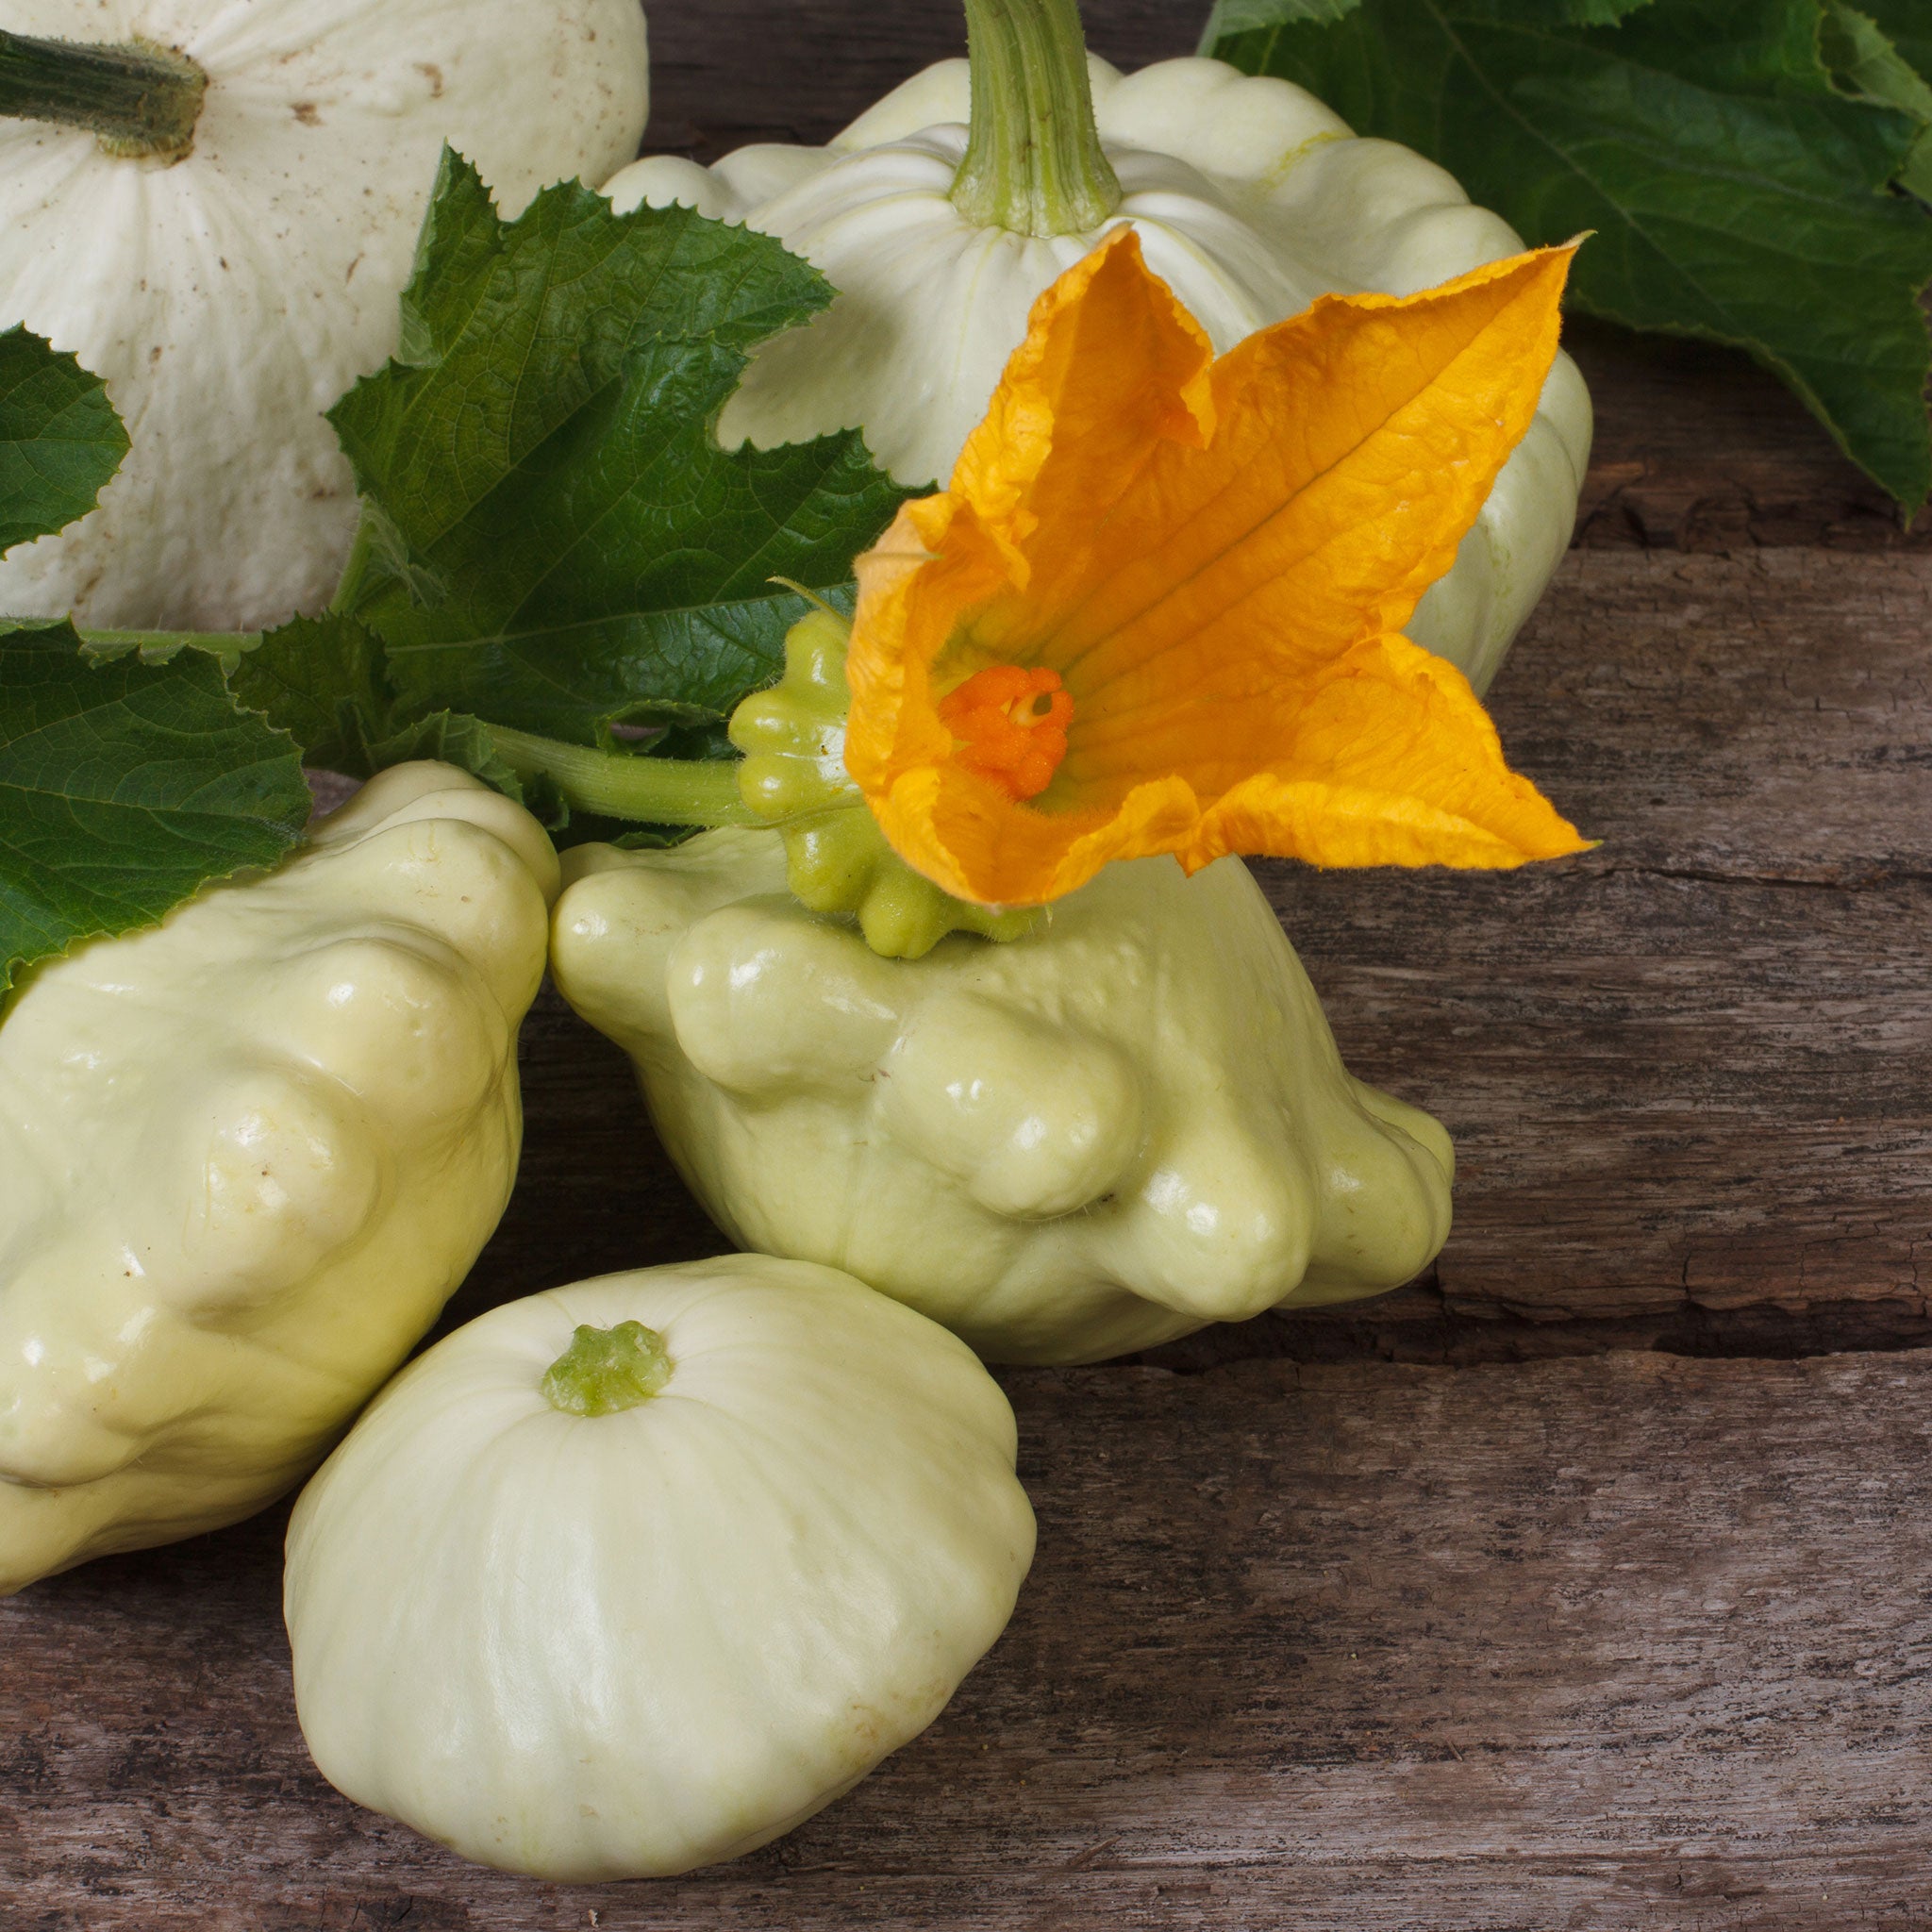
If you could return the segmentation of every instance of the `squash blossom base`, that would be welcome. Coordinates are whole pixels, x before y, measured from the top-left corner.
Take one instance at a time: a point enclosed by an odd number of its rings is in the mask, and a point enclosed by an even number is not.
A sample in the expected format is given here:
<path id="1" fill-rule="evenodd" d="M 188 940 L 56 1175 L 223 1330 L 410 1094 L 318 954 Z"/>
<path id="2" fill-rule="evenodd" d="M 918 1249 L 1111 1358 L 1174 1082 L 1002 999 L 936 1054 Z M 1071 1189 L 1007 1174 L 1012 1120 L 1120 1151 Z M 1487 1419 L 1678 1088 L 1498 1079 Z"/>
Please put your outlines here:
<path id="1" fill-rule="evenodd" d="M 855 917 L 871 949 L 885 958 L 920 958 L 949 932 L 968 932 L 997 941 L 1011 940 L 1032 927 L 1036 908 L 978 906 L 954 897 L 911 869 L 891 850 L 862 795 L 844 771 L 843 747 L 850 697 L 844 669 L 850 626 L 830 610 L 815 610 L 786 635 L 786 674 L 779 684 L 742 701 L 729 724 L 731 741 L 745 755 L 740 768 L 741 794 L 749 808 L 782 826 L 788 886 L 799 902 L 819 914 Z"/>
<path id="2" fill-rule="evenodd" d="M 659 1393 L 670 1379 L 673 1366 L 660 1335 L 637 1321 L 624 1321 L 608 1329 L 581 1324 L 575 1330 L 570 1346 L 547 1369 L 541 1386 L 545 1400 L 558 1411 L 590 1418 L 625 1412 Z"/>

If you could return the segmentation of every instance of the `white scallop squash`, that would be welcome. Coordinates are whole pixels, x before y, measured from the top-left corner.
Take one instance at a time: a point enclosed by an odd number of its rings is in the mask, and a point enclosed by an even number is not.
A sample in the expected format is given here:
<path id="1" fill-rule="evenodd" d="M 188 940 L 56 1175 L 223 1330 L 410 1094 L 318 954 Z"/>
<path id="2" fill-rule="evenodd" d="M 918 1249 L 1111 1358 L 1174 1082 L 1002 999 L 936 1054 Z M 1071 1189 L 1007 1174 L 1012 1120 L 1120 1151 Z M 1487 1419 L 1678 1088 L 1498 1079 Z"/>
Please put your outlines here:
<path id="1" fill-rule="evenodd" d="M 314 828 L 308 844 L 270 875 L 212 885 L 149 930 L 92 941 L 26 973 L 0 1021 L 0 1596 L 93 1556 L 154 1545 L 238 1521 L 299 1482 L 429 1326 L 498 1223 L 516 1174 L 522 1127 L 516 1061 L 517 1029 L 543 977 L 547 904 L 558 889 L 558 858 L 535 819 L 465 773 L 427 761 L 391 768 Z"/>
<path id="2" fill-rule="evenodd" d="M 1034 1518 L 1014 1474 L 1015 1426 L 1004 1396 L 964 1346 L 924 1318 L 829 1268 L 741 1256 L 581 1282 L 492 1310 L 440 1342 L 385 1391 L 304 1492 L 290 1524 L 285 1604 L 299 1718 L 318 1767 L 341 1790 L 477 1860 L 554 1879 L 595 1880 L 673 1874 L 751 1851 L 820 1809 L 931 1722 L 1007 1623 L 1034 1549 Z"/>
<path id="3" fill-rule="evenodd" d="M 1070 69 L 1079 37 L 1070 0 L 969 0 L 974 62 L 946 60 L 912 77 L 822 148 L 766 144 L 741 149 L 708 169 L 670 157 L 634 162 L 605 186 L 616 208 L 676 203 L 770 233 L 821 268 L 839 293 L 824 314 L 760 347 L 720 424 L 721 439 L 770 446 L 858 425 L 894 477 L 910 487 L 943 483 L 1026 327 L 1031 304 L 1066 269 L 1122 224 L 1138 230 L 1147 262 L 1202 324 L 1218 354 L 1332 291 L 1409 294 L 1520 251 L 1522 240 L 1432 161 L 1389 141 L 1358 138 L 1314 96 L 1280 79 L 1248 77 L 1211 58 L 1173 58 L 1126 75 L 1098 58 Z M 1407 629 L 1485 689 L 1568 546 L 1592 432 L 1589 394 L 1572 360 L 1559 354 L 1533 425 L 1506 467 L 1450 573 L 1428 591 Z M 1044 99 L 1054 109 L 1032 126 L 1028 109 Z M 1076 138 L 1083 118 L 1095 138 L 1086 152 Z"/>
<path id="4" fill-rule="evenodd" d="M 398 303 L 445 142 L 472 158 L 509 212 L 558 178 L 602 179 L 635 155 L 648 107 L 645 25 L 638 0 L 8 0 L 0 116 L 61 110 L 86 125 L 0 118 L 0 328 L 23 323 L 104 378 L 134 447 L 95 510 L 61 533 L 15 549 L 0 561 L 0 613 L 75 616 L 94 627 L 251 630 L 326 601 L 346 558 L 358 514 L 350 470 L 322 412 L 396 348 Z"/>

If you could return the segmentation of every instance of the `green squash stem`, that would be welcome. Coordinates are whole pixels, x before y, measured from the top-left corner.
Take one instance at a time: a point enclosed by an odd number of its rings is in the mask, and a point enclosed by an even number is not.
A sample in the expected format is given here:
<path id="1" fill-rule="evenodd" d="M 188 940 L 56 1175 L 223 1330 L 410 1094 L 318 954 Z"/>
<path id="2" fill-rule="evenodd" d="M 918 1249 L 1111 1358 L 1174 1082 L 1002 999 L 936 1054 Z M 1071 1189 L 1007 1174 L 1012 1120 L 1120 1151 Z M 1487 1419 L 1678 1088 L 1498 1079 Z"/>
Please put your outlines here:
<path id="1" fill-rule="evenodd" d="M 184 55 L 148 42 L 94 43 L 36 38 L 0 29 L 0 115 L 78 127 L 94 133 L 109 154 L 176 160 L 191 148 L 208 81 L 205 72 Z"/>
<path id="2" fill-rule="evenodd" d="M 607 1329 L 586 1324 L 576 1326 L 570 1346 L 548 1367 L 540 1388 L 545 1399 L 560 1412 L 595 1418 L 634 1408 L 659 1392 L 669 1380 L 674 1367 L 659 1333 L 632 1319 Z"/>
<path id="3" fill-rule="evenodd" d="M 974 223 L 1034 236 L 1087 233 L 1114 213 L 1123 192 L 1098 136 L 1077 0 L 966 0 L 971 77 L 971 124 L 968 146 L 951 192 L 954 204 Z"/>
<path id="4" fill-rule="evenodd" d="M 498 754 L 521 777 L 547 776 L 573 808 L 645 824 L 689 826 L 760 825 L 768 822 L 745 805 L 740 792 L 739 759 L 688 760 L 600 751 L 490 724 L 488 728 Z"/>

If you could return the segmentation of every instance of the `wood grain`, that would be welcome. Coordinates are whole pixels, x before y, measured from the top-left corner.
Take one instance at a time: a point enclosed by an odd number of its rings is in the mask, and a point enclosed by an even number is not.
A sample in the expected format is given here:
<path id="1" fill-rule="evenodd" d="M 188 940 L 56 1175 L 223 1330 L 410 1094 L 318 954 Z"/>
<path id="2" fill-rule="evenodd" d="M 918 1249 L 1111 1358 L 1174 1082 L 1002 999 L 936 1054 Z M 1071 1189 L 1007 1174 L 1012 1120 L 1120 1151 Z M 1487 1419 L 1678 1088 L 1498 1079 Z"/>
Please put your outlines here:
<path id="1" fill-rule="evenodd" d="M 1354 1069 L 1439 1113 L 1460 1143 L 1456 1230 L 1430 1283 L 1364 1307 L 1221 1329 L 1152 1357 L 1180 1367 L 1243 1354 L 1474 1360 L 1624 1345 L 1756 1355 L 1932 1340 L 1932 558 L 1912 554 L 1843 559 L 1817 551 L 1686 557 L 1605 550 L 1574 552 L 1494 691 L 1495 714 L 1512 758 L 1605 845 L 1587 858 L 1505 874 L 1327 874 L 1271 864 L 1260 869 Z M 615 1052 L 549 1002 L 527 1029 L 525 1169 L 517 1203 L 456 1312 L 591 1273 L 717 1251 L 723 1243 L 667 1167 Z"/>
<path id="2" fill-rule="evenodd" d="M 1709 1363 L 1624 1354 L 1591 1361 L 1460 1371 L 1248 1363 L 1192 1376 L 1126 1369 L 1011 1375 L 1041 1556 L 1009 1631 L 936 1725 L 838 1807 L 760 1855 L 679 1881 L 583 1890 L 484 1873 L 334 1795 L 311 1770 L 293 1724 L 278 1613 L 276 1517 L 165 1552 L 99 1563 L 0 1606 L 0 1857 L 9 1925 L 52 1932 L 337 1932 L 381 1925 L 441 1932 L 552 1928 L 1124 1927 L 1371 1932 L 1560 1927 L 1838 1932 L 1850 1924 L 1924 1925 L 1932 1910 L 1932 1619 L 1919 1583 L 1931 1566 L 1932 1356 Z"/>
<path id="3" fill-rule="evenodd" d="M 1816 551 L 1691 558 L 1574 553 L 1496 691 L 1496 717 L 1511 755 L 1605 845 L 1586 859 L 1489 877 L 1273 872 L 1271 886 L 1354 1065 L 1441 1113 L 1463 1145 L 1457 1227 L 1438 1271 L 1448 1310 L 1616 1321 L 1697 1309 L 1713 1318 L 1754 1304 L 1848 1315 L 1859 1339 L 1924 1340 L 1932 1205 L 1932 560 L 1914 555 L 1840 560 Z"/>
<path id="4" fill-rule="evenodd" d="M 920 0 L 920 4 L 880 8 L 870 0 L 793 0 L 775 8 L 768 0 L 653 0 L 649 8 L 654 104 L 644 151 L 681 153 L 708 163 L 737 146 L 766 140 L 820 145 L 894 86 L 934 61 L 964 55 L 964 18 L 959 0 Z M 1125 69 L 1194 51 L 1208 7 L 1172 0 L 1095 0 L 1082 7 L 1091 50 Z"/>
<path id="5" fill-rule="evenodd" d="M 1774 376 L 1753 365 L 1740 351 L 1707 342 L 1640 336 L 1589 317 L 1568 318 L 1564 341 L 1590 383 L 1596 410 L 1596 437 L 1579 510 L 1577 541 L 1585 545 L 1704 551 L 1804 546 L 1857 551 L 1932 547 L 1932 519 L 1922 518 L 1908 533 L 1890 499 L 1840 452 L 1826 432 Z"/>

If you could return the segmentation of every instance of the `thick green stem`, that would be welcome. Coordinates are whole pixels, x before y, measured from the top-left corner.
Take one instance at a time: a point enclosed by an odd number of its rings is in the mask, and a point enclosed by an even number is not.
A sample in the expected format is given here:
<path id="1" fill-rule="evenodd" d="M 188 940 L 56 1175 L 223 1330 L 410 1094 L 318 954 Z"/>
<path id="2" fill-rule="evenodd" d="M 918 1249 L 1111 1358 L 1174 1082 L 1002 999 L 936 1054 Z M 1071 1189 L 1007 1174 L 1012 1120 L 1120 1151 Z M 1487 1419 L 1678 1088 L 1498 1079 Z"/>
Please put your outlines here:
<path id="1" fill-rule="evenodd" d="M 329 614 L 341 616 L 353 616 L 360 601 L 374 550 L 375 530 L 370 514 L 365 510 L 358 523 L 343 570 L 328 607 Z"/>
<path id="2" fill-rule="evenodd" d="M 190 148 L 208 78 L 200 67 L 181 54 L 145 42 L 94 43 L 34 38 L 0 29 L 0 115 L 58 124 L 92 130 L 111 154 L 176 159 Z"/>
<path id="3" fill-rule="evenodd" d="M 552 1407 L 568 1414 L 594 1417 L 627 1411 L 658 1394 L 669 1380 L 674 1368 L 661 1334 L 631 1319 L 606 1329 L 588 1324 L 577 1325 L 568 1349 L 550 1365 L 540 1387 Z"/>
<path id="4" fill-rule="evenodd" d="M 740 791 L 738 760 L 686 760 L 608 753 L 491 724 L 490 736 L 507 763 L 523 777 L 548 776 L 574 808 L 641 823 L 693 826 L 758 825 L 769 822 L 745 805 Z"/>
<path id="5" fill-rule="evenodd" d="M 1077 0 L 966 0 L 971 74 L 971 125 L 968 147 L 952 189 L 952 199 L 969 221 L 1034 236 L 1086 233 L 1117 208 L 1123 195 L 1097 132 Z"/>

